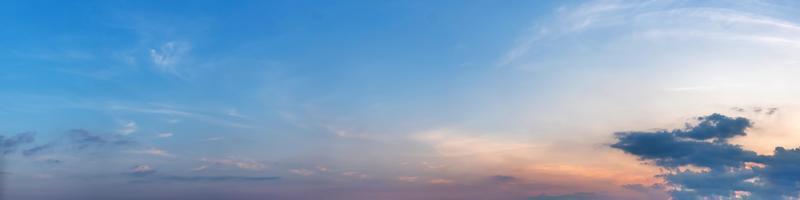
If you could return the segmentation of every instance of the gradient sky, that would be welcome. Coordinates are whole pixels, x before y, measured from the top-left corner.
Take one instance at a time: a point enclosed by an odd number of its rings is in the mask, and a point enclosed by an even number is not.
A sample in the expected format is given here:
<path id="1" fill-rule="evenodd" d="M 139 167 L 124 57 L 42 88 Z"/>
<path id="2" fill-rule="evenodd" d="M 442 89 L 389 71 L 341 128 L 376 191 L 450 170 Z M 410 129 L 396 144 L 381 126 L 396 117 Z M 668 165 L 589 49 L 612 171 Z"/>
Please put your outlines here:
<path id="1" fill-rule="evenodd" d="M 716 113 L 751 120 L 745 137 L 717 139 L 762 155 L 772 155 L 776 146 L 794 148 L 800 145 L 800 114 L 800 46 L 800 4 L 794 1 L 662 1 L 27 1 L 0 1 L 0 137 L 3 196 L 8 199 L 530 199 L 656 199 L 679 198 L 662 174 L 672 170 L 659 159 L 609 145 L 625 141 L 624 133 L 663 134 L 657 130 L 684 129 L 689 132 L 699 117 Z"/>

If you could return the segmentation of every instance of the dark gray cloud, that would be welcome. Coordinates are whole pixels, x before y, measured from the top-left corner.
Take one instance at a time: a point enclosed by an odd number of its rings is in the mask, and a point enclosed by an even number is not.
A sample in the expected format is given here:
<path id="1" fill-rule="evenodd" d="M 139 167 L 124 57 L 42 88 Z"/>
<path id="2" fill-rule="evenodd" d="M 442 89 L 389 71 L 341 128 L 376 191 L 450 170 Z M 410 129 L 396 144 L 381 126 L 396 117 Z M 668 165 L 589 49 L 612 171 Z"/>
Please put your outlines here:
<path id="1" fill-rule="evenodd" d="M 148 165 L 136 165 L 130 169 L 130 171 L 123 173 L 130 176 L 137 177 L 143 177 L 155 174 L 156 172 L 157 171 L 150 166 Z"/>
<path id="2" fill-rule="evenodd" d="M 41 152 L 51 149 L 53 146 L 53 144 L 44 144 L 42 145 L 38 145 L 36 146 L 22 151 L 22 154 L 26 156 L 30 156 L 35 155 Z"/>
<path id="3" fill-rule="evenodd" d="M 132 138 L 125 136 L 110 134 L 104 134 L 94 133 L 84 129 L 73 129 L 66 131 L 60 137 L 47 143 L 34 146 L 22 151 L 22 155 L 29 156 L 37 155 L 43 152 L 50 151 L 60 148 L 83 150 L 86 149 L 99 148 L 120 146 L 138 144 Z"/>
<path id="4" fill-rule="evenodd" d="M 0 135 L 0 152 L 5 155 L 16 152 L 19 147 L 28 144 L 33 143 L 35 139 L 35 133 L 31 132 L 26 132 L 11 136 L 6 136 Z"/>
<path id="5" fill-rule="evenodd" d="M 93 147 L 98 147 L 112 145 L 122 145 L 133 144 L 136 142 L 131 139 L 127 137 L 123 136 L 115 135 L 106 135 L 96 134 L 83 129 L 75 129 L 67 131 L 66 136 L 68 143 L 79 149 L 83 149 Z"/>
<path id="6" fill-rule="evenodd" d="M 50 159 L 45 159 L 41 161 L 48 164 L 59 164 L 63 162 L 62 160 L 49 158 Z"/>
<path id="7" fill-rule="evenodd" d="M 508 182 L 513 182 L 517 180 L 517 178 L 512 176 L 502 175 L 494 175 L 496 176 L 491 176 L 490 179 L 497 182 L 507 183 Z"/>
<path id="8" fill-rule="evenodd" d="M 719 142 L 711 142 L 695 140 L 688 138 L 684 138 L 673 132 L 659 131 L 661 132 L 635 132 L 617 133 L 618 142 L 610 146 L 619 149 L 631 154 L 635 155 L 644 160 L 653 161 L 658 165 L 663 167 L 672 168 L 689 165 L 713 168 L 717 169 L 727 167 L 739 167 L 743 166 L 745 162 L 752 162 L 759 159 L 758 155 L 753 151 L 743 150 L 740 146 Z"/>
<path id="9" fill-rule="evenodd" d="M 731 110 L 739 112 L 747 112 L 751 111 L 756 114 L 762 114 L 762 113 L 766 115 L 772 115 L 778 112 L 778 108 L 774 107 L 765 107 L 767 108 L 761 107 L 752 107 L 749 109 L 744 108 L 740 107 L 732 107 Z"/>
<path id="10" fill-rule="evenodd" d="M 748 119 L 740 117 L 734 118 L 715 113 L 708 116 L 698 117 L 698 125 L 693 125 L 687 124 L 685 129 L 681 129 L 673 130 L 672 133 L 680 137 L 702 140 L 713 139 L 723 141 L 733 137 L 746 135 L 745 130 L 753 125 Z"/>
<path id="11" fill-rule="evenodd" d="M 800 190 L 800 149 L 787 149 L 780 147 L 776 148 L 773 156 L 759 155 L 752 151 L 744 149 L 740 145 L 729 144 L 727 140 L 734 137 L 746 135 L 745 131 L 753 124 L 749 120 L 741 117 L 733 118 L 718 114 L 713 114 L 708 116 L 698 117 L 696 125 L 687 125 L 684 129 L 643 132 L 623 132 L 615 134 L 617 142 L 610 146 L 666 169 L 667 173 L 659 175 L 671 186 L 669 191 L 674 199 L 723 198 L 732 198 L 736 192 L 746 192 L 750 194 L 749 198 L 760 199 L 782 199 L 788 197 L 797 198 Z M 680 168 L 691 166 L 705 168 L 702 170 L 681 170 Z"/>

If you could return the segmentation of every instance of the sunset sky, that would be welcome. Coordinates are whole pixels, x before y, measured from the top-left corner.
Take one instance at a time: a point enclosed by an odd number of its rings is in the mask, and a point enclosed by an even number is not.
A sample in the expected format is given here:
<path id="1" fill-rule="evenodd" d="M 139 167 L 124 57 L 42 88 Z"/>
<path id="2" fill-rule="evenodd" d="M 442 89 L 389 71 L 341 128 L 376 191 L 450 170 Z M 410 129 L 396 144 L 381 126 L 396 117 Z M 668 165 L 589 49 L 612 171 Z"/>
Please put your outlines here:
<path id="1" fill-rule="evenodd" d="M 0 1 L 0 151 L 3 156 L 0 166 L 0 199 L 44 200 L 129 199 L 331 199 L 335 200 L 416 199 L 534 200 L 585 199 L 688 199 L 709 198 L 798 199 L 800 187 L 800 119 L 800 39 L 800 2 L 794 1 L 326 1 L 12 1 Z"/>

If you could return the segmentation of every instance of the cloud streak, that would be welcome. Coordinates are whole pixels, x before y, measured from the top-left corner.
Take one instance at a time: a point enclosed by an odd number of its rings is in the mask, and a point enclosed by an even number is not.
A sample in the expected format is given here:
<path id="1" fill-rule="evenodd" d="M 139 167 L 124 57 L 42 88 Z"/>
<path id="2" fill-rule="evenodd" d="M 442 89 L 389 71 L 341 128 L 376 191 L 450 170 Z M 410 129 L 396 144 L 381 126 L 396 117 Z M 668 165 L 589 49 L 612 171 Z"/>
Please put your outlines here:
<path id="1" fill-rule="evenodd" d="M 13 136 L 4 136 L 0 135 L 0 151 L 4 155 L 16 152 L 19 147 L 25 145 L 29 144 L 34 142 L 35 138 L 34 137 L 35 134 L 32 132 L 23 132 L 25 133 L 20 133 Z"/>

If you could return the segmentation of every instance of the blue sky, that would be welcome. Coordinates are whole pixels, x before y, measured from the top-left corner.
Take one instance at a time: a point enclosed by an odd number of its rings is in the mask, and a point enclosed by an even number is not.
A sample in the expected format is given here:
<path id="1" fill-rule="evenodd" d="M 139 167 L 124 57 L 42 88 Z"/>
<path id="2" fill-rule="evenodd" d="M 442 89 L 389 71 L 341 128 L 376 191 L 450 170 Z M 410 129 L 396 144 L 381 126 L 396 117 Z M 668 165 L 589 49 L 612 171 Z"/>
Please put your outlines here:
<path id="1" fill-rule="evenodd" d="M 630 139 L 613 133 L 663 134 L 654 129 L 692 129 L 683 125 L 714 113 L 751 120 L 746 136 L 724 141 L 760 155 L 772 155 L 776 146 L 794 147 L 797 116 L 797 73 L 800 32 L 796 3 L 789 1 L 714 2 L 710 1 L 379 1 L 235 1 L 86 1 L 64 2 L 8 1 L 0 3 L 0 70 L 0 134 L 4 135 L 4 191 L 10 199 L 310 199 L 323 197 L 333 199 L 665 199 L 671 195 L 707 195 L 674 192 L 684 183 L 657 176 L 670 166 L 642 162 L 663 162 L 617 145 Z"/>

